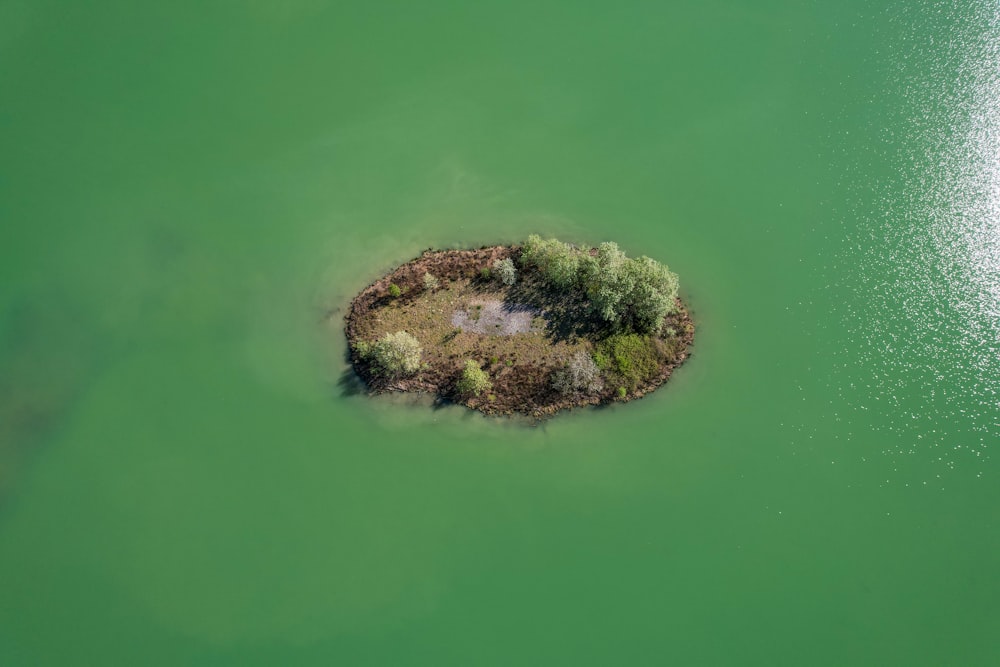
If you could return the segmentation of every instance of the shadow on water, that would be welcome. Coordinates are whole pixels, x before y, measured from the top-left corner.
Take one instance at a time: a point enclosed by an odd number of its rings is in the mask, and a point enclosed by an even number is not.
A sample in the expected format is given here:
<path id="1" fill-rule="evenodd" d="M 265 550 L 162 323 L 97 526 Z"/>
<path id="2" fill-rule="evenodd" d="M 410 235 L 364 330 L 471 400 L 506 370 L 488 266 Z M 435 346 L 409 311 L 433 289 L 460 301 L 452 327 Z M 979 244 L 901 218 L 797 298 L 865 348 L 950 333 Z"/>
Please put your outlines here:
<path id="1" fill-rule="evenodd" d="M 0 508 L 16 484 L 20 472 L 29 462 L 31 456 L 62 424 L 91 379 L 97 363 L 98 338 L 82 311 L 66 300 L 49 293 L 20 300 L 0 314 Z"/>
<path id="2" fill-rule="evenodd" d="M 344 350 L 342 357 L 344 369 L 336 382 L 338 392 L 341 397 L 351 397 L 368 394 L 370 390 L 364 379 L 355 371 L 349 347 Z"/>
<path id="3" fill-rule="evenodd" d="M 354 369 L 349 354 L 345 353 L 344 358 L 346 366 L 336 382 L 337 391 L 340 397 L 346 398 L 370 394 L 370 388 L 364 380 Z M 430 405 L 431 410 L 436 411 L 456 405 L 453 401 L 445 397 L 435 396 Z M 413 396 L 413 403 L 422 403 L 426 400 L 418 396 Z"/>
<path id="4" fill-rule="evenodd" d="M 341 397 L 350 397 L 367 394 L 369 389 L 364 381 L 354 370 L 351 365 L 341 374 L 336 383 Z"/>
<path id="5" fill-rule="evenodd" d="M 429 408 L 434 413 L 453 408 L 461 405 L 447 397 L 422 393 L 405 392 L 388 395 L 380 395 L 378 399 L 391 401 L 397 405 L 407 405 L 414 407 Z M 347 398 L 359 396 L 367 396 L 371 394 L 371 389 L 362 377 L 355 371 L 349 351 L 345 350 L 343 356 L 344 368 L 336 382 L 337 392 L 340 397 Z M 473 418 L 484 416 L 472 411 L 463 409 L 464 417 Z"/>

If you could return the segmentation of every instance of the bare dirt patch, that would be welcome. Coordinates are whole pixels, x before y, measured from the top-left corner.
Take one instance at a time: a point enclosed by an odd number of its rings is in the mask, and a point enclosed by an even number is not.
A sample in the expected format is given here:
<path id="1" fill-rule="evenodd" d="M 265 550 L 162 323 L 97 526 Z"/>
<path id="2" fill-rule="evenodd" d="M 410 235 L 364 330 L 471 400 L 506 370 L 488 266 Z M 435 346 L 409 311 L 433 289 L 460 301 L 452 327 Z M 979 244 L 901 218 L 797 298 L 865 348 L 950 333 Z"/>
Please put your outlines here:
<path id="1" fill-rule="evenodd" d="M 472 299 L 466 309 L 458 309 L 452 314 L 451 323 L 462 330 L 484 335 L 498 335 L 507 336 L 522 333 L 529 333 L 533 331 L 533 323 L 543 312 L 539 309 L 523 304 L 506 303 L 498 299 Z"/>

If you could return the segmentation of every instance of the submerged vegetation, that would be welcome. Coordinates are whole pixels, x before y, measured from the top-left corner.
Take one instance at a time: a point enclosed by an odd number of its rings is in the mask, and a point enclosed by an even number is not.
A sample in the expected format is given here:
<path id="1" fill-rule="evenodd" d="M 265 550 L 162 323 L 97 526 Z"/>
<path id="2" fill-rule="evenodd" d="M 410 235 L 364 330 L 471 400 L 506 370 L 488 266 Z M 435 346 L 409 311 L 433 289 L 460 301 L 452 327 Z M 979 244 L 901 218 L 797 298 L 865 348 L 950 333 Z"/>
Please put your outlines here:
<path id="1" fill-rule="evenodd" d="M 631 400 L 660 386 L 687 357 L 695 328 L 678 294 L 678 278 L 667 266 L 647 257 L 630 258 L 611 241 L 592 249 L 532 235 L 522 245 L 486 247 L 476 250 L 428 251 L 366 288 L 353 302 L 346 323 L 355 369 L 373 391 L 425 391 L 491 414 L 524 413 L 538 417 L 573 406 Z"/>

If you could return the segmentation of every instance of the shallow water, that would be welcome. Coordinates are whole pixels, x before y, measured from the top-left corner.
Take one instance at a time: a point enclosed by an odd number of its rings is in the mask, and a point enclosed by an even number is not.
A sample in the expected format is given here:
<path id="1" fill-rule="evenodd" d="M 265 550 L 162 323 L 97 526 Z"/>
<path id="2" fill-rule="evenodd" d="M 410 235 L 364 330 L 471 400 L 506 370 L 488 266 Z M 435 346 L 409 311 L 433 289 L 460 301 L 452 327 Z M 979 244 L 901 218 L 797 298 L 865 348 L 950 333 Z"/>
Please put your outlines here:
<path id="1" fill-rule="evenodd" d="M 0 0 L 0 467 L 0 665 L 496 664 L 995 665 L 1000 659 L 996 460 L 1000 410 L 1000 188 L 998 184 L 1000 17 L 991 2 L 636 3 L 586 7 L 576 3 L 412 3 L 396 7 L 303 0 L 278 3 L 140 3 Z M 406 397 L 366 398 L 349 380 L 339 319 L 348 300 L 371 280 L 426 248 L 512 242 L 535 231 L 590 245 L 607 239 L 665 262 L 679 275 L 699 328 L 693 357 L 660 392 L 629 405 L 572 413 L 534 428 Z"/>

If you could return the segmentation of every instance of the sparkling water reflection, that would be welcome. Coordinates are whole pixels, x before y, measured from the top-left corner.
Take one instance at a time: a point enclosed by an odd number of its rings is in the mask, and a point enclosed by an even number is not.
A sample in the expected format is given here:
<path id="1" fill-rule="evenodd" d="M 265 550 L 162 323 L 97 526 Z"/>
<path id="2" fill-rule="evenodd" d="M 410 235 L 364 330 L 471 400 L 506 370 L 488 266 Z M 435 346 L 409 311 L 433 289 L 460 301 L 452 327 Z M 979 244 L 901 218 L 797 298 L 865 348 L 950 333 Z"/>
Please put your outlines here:
<path id="1" fill-rule="evenodd" d="M 884 119 L 883 127 L 910 127 L 906 137 L 885 130 L 875 158 L 890 164 L 895 174 L 875 187 L 875 204 L 861 215 L 866 219 L 852 252 L 860 259 L 856 307 L 848 307 L 847 325 L 863 343 L 857 361 L 868 380 L 853 393 L 860 408 L 876 413 L 873 423 L 881 430 L 897 432 L 901 437 L 888 439 L 890 455 L 929 455 L 951 469 L 962 460 L 985 460 L 998 427 L 1000 379 L 1000 135 L 1000 11 L 996 2 L 980 2 L 965 7 L 949 2 L 932 2 L 927 6 L 901 6 L 891 20 L 904 36 L 889 53 L 888 66 L 897 70 L 896 89 L 886 92 L 904 101 L 903 123 Z M 985 467 L 979 464 L 972 469 L 979 477 Z"/>

